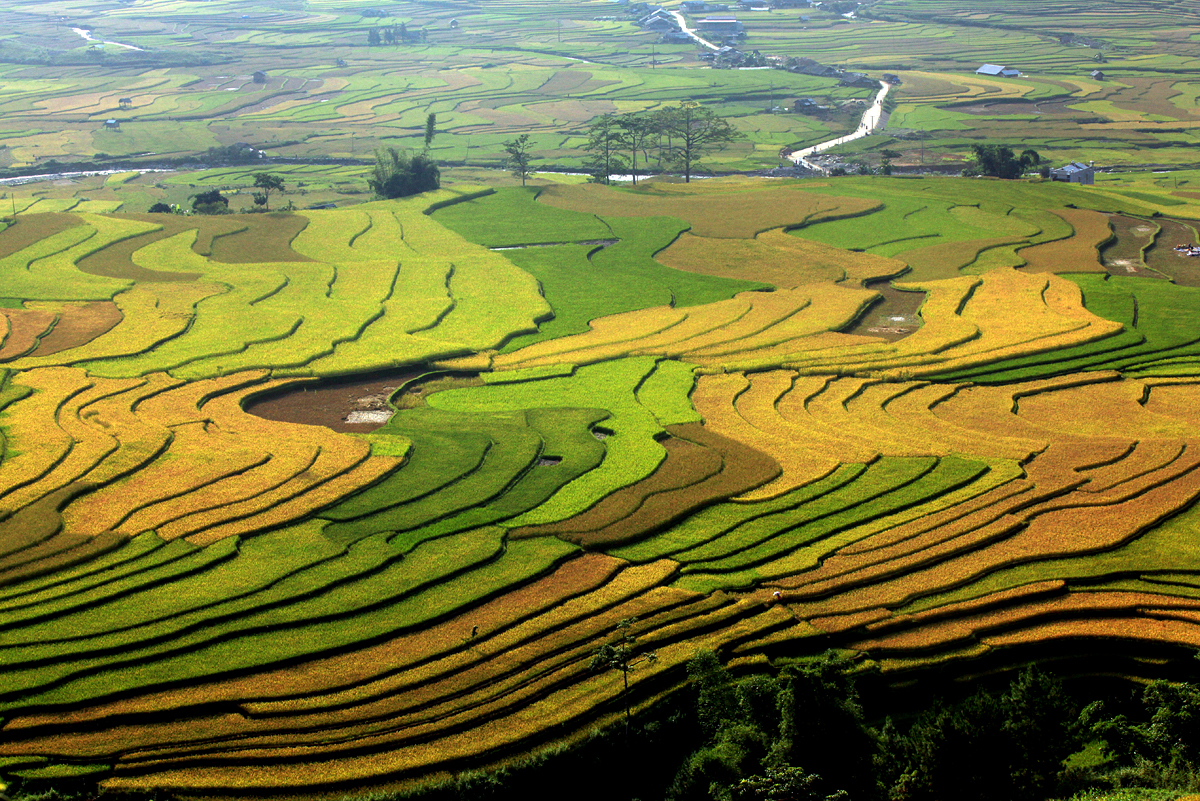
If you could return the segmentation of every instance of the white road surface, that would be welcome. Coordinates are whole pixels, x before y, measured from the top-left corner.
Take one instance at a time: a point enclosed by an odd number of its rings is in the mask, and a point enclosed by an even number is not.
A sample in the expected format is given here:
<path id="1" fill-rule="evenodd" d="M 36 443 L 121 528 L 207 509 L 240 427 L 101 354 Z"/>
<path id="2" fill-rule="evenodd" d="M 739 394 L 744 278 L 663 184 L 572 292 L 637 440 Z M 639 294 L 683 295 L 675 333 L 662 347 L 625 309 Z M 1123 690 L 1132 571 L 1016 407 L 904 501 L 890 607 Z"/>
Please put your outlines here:
<path id="1" fill-rule="evenodd" d="M 107 45 L 111 45 L 136 51 L 142 52 L 143 49 L 135 46 L 116 42 L 99 40 L 93 37 L 89 29 L 76 28 L 72 28 L 72 30 L 87 41 Z"/>
<path id="2" fill-rule="evenodd" d="M 880 88 L 871 105 L 865 112 L 856 131 L 849 134 L 808 147 L 791 153 L 788 158 L 798 165 L 803 166 L 816 172 L 826 172 L 824 168 L 810 161 L 808 157 L 842 144 L 862 138 L 872 133 L 879 128 L 883 113 L 883 102 L 890 88 L 890 84 L 880 81 Z"/>
<path id="3" fill-rule="evenodd" d="M 698 43 L 707 48 L 715 51 L 719 49 L 718 46 L 709 42 L 697 34 L 694 29 L 688 27 L 686 22 L 681 12 L 670 9 L 669 13 L 675 18 L 683 32 L 687 34 Z"/>

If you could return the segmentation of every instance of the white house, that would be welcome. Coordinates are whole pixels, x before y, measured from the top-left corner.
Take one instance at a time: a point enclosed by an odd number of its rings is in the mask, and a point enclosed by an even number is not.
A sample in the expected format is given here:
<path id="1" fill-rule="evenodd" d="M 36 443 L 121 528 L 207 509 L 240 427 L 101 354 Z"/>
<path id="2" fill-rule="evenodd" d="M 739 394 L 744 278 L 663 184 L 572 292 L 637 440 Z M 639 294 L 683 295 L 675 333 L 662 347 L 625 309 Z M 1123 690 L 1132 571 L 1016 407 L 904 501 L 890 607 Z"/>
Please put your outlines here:
<path id="1" fill-rule="evenodd" d="M 1020 74 L 1019 70 L 999 65 L 989 64 L 985 64 L 976 70 L 976 74 L 1000 77 L 1018 77 Z"/>
<path id="2" fill-rule="evenodd" d="M 1086 165 L 1080 162 L 1073 162 L 1063 167 L 1050 170 L 1050 176 L 1052 180 L 1089 185 L 1094 185 L 1094 161 Z"/>

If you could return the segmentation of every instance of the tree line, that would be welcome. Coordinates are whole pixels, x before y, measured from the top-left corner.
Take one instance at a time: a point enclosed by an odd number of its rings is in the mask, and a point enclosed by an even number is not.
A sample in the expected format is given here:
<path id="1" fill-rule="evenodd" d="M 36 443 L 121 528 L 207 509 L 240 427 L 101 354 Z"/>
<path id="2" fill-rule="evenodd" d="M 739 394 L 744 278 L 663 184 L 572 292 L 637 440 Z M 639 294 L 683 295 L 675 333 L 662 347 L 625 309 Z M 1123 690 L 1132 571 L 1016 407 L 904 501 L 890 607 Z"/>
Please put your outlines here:
<path id="1" fill-rule="evenodd" d="M 368 30 L 368 46 L 379 46 L 384 44 L 395 45 L 413 42 L 418 43 L 427 41 L 427 35 L 425 30 L 409 31 L 405 23 L 384 27 L 373 27 Z"/>
<path id="2" fill-rule="evenodd" d="M 784 668 L 775 676 L 757 674 L 736 681 L 711 653 L 700 653 L 689 664 L 691 691 L 703 744 L 685 759 L 664 797 L 670 801 L 1041 801 L 1129 787 L 1193 792 L 1200 789 L 1200 686 L 1159 680 L 1138 688 L 1127 698 L 1081 704 L 1056 677 L 1032 667 L 1023 670 L 1004 688 L 981 688 L 959 701 L 935 700 L 922 711 L 899 722 L 889 718 L 869 726 L 859 699 L 854 663 L 832 654 Z"/>
<path id="3" fill-rule="evenodd" d="M 628 175 L 636 186 L 639 177 L 652 171 L 682 173 L 686 183 L 702 167 L 701 159 L 743 136 L 738 130 L 710 109 L 692 101 L 685 101 L 676 106 L 667 106 L 651 112 L 604 115 L 593 120 L 587 128 L 584 149 L 588 156 L 584 166 L 595 182 L 608 184 L 614 175 Z M 528 133 L 502 143 L 506 156 L 506 165 L 524 186 L 532 173 L 532 144 Z"/>
<path id="4" fill-rule="evenodd" d="M 629 175 L 634 183 L 650 170 L 682 173 L 687 183 L 700 166 L 703 157 L 724 147 L 742 135 L 739 131 L 709 108 L 692 101 L 685 101 L 676 106 L 668 106 L 649 112 L 601 116 L 587 127 L 587 140 L 584 149 L 588 156 L 586 167 L 597 182 L 608 183 L 613 175 Z"/>

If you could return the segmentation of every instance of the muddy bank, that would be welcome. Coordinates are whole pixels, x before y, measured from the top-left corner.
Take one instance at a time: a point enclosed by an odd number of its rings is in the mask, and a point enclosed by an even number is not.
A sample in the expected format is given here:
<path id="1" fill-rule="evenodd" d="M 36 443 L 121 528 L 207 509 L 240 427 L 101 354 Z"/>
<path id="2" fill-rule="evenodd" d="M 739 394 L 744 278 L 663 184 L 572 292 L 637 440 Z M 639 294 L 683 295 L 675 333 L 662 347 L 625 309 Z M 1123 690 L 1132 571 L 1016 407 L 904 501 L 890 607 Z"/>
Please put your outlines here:
<path id="1" fill-rule="evenodd" d="M 366 433 L 378 429 L 390 418 L 392 410 L 388 398 L 402 387 L 428 371 L 422 368 L 406 368 L 386 372 L 324 380 L 296 386 L 257 397 L 247 404 L 246 411 L 262 418 L 276 421 L 324 426 L 342 433 Z"/>
<path id="2" fill-rule="evenodd" d="M 881 338 L 887 341 L 897 341 L 910 335 L 920 328 L 922 323 L 918 313 L 926 298 L 926 293 L 919 291 L 902 291 L 892 286 L 890 277 L 863 283 L 865 288 L 879 293 L 883 297 L 865 311 L 855 323 L 842 332 Z"/>

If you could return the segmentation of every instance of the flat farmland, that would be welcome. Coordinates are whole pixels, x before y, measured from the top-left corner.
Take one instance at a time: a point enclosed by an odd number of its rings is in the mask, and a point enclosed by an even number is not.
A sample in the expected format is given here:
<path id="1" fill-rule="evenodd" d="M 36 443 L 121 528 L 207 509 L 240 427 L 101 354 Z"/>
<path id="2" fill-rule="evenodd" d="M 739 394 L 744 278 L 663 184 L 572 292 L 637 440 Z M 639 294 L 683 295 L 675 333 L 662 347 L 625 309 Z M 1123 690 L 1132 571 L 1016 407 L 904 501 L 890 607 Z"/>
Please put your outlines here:
<path id="1" fill-rule="evenodd" d="M 907 167 L 957 165 L 968 160 L 970 144 L 988 141 L 1032 147 L 1051 160 L 1087 159 L 1105 165 L 1194 166 L 1197 84 L 1187 38 L 1191 16 L 1131 2 L 1119 15 L 1121 36 L 1111 35 L 1110 16 L 1083 9 L 1056 10 L 1053 30 L 1041 6 L 975 3 L 970 13 L 888 0 L 849 18 L 823 10 L 744 12 L 745 37 L 737 47 L 763 55 L 771 69 L 715 70 L 698 58 L 699 46 L 661 43 L 657 32 L 637 27 L 636 17 L 601 0 L 555 4 L 552 14 L 526 0 L 507 0 L 482 7 L 400 2 L 378 18 L 342 2 L 319 2 L 299 7 L 149 0 L 102 9 L 59 0 L 0 12 L 0 21 L 14 32 L 0 42 L 1 167 L 108 156 L 149 160 L 196 155 L 214 147 L 248 143 L 278 158 L 363 160 L 378 146 L 420 147 L 426 115 L 436 113 L 440 127 L 431 153 L 444 162 L 498 166 L 503 141 L 528 133 L 538 157 L 562 168 L 582 165 L 585 125 L 602 115 L 655 110 L 687 100 L 710 105 L 744 136 L 706 161 L 710 170 L 749 170 L 778 165 L 777 153 L 825 140 L 855 126 L 853 109 L 827 114 L 792 113 L 794 102 L 809 97 L 834 110 L 873 94 L 873 83 L 850 85 L 803 68 L 811 63 L 865 73 L 875 81 L 887 71 L 900 77 L 883 131 L 834 152 L 876 166 L 880 150 L 899 151 L 892 163 Z M 983 61 L 1014 66 L 1022 76 L 1008 79 L 973 74 Z M 110 118 L 121 123 L 118 131 L 103 127 Z M 74 29 L 92 31 L 86 41 Z"/>

